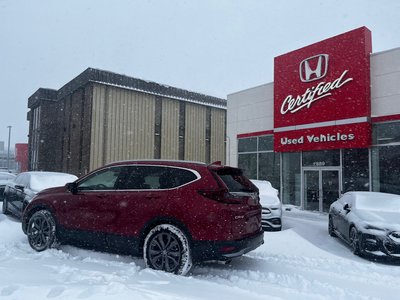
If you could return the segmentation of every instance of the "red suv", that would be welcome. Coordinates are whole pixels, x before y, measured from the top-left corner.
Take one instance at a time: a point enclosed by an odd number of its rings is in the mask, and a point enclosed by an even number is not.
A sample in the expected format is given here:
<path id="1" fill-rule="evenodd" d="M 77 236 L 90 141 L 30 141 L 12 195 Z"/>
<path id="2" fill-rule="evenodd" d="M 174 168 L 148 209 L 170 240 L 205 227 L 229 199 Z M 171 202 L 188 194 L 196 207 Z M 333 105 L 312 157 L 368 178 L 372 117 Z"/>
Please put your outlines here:
<path id="1" fill-rule="evenodd" d="M 23 216 L 22 227 L 32 248 L 37 251 L 42 251 L 59 243 L 71 244 L 82 247 L 137 256 L 143 255 L 146 265 L 151 268 L 184 275 L 189 271 L 193 263 L 214 260 L 229 260 L 255 249 L 263 243 L 263 232 L 261 228 L 261 209 L 257 187 L 245 177 L 240 169 L 224 166 L 217 163 L 209 165 L 191 162 L 153 160 L 155 161 L 128 161 L 113 163 L 98 169 L 64 187 L 51 188 L 40 192 L 27 207 Z"/>

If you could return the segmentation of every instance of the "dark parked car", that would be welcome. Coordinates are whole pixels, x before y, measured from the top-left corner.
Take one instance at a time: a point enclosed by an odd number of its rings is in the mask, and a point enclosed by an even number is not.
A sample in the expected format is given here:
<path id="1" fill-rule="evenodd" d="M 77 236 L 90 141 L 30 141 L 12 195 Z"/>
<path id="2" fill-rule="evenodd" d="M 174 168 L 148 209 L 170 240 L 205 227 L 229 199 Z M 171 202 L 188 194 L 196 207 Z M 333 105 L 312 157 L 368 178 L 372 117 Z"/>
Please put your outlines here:
<path id="1" fill-rule="evenodd" d="M 400 258 L 400 195 L 372 192 L 348 192 L 331 205 L 329 215 L 329 234 L 332 236 L 337 236 L 341 238 L 350 245 L 353 252 L 358 255 L 391 258 Z"/>
<path id="2" fill-rule="evenodd" d="M 2 210 L 3 214 L 11 214 L 19 218 L 21 218 L 24 209 L 32 199 L 38 192 L 51 187 L 63 186 L 67 183 L 77 179 L 76 175 L 54 172 L 33 172 L 25 172 L 21 173 L 6 185 L 4 192 L 4 196 Z"/>
<path id="3" fill-rule="evenodd" d="M 5 187 L 6 186 L 8 182 L 12 181 L 17 176 L 11 173 L 5 172 L 0 172 L 0 201 L 3 201 L 3 195 Z"/>
<path id="4" fill-rule="evenodd" d="M 60 242 L 104 251 L 121 253 L 144 257 L 146 266 L 155 269 L 184 275 L 189 271 L 193 263 L 213 260 L 226 261 L 255 249 L 263 243 L 263 232 L 261 228 L 261 206 L 259 202 L 258 190 L 242 173 L 240 169 L 219 165 L 177 161 L 134 161 L 113 163 L 103 167 L 64 187 L 49 189 L 38 194 L 25 210 L 22 225 L 31 247 L 37 251 L 42 251 Z"/>

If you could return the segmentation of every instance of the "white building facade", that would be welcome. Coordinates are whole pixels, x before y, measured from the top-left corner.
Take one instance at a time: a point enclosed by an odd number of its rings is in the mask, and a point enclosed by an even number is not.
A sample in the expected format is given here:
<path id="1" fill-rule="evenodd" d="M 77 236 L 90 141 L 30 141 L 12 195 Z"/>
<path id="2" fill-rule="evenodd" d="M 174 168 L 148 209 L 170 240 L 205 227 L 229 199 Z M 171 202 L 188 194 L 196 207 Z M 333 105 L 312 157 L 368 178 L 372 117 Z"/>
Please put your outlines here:
<path id="1" fill-rule="evenodd" d="M 371 35 L 367 28 L 362 27 L 275 58 L 274 75 L 274 82 L 251 88 L 228 95 L 227 124 L 227 164 L 242 168 L 250 178 L 270 181 L 280 192 L 280 197 L 283 203 L 299 206 L 303 209 L 326 212 L 332 202 L 336 200 L 342 193 L 353 190 L 376 191 L 400 194 L 400 48 L 372 54 Z"/>

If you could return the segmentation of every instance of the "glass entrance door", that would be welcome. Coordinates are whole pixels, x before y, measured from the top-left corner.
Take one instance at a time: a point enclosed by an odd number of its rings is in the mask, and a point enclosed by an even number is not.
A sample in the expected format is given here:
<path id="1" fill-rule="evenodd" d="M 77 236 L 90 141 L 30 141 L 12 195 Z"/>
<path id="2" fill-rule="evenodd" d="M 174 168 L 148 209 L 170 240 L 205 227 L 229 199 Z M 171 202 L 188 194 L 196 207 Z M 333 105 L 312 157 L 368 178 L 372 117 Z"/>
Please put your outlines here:
<path id="1" fill-rule="evenodd" d="M 318 211 L 320 210 L 319 206 L 320 192 L 320 184 L 319 171 L 317 170 L 305 170 L 304 173 L 304 209 L 307 210 Z"/>
<path id="2" fill-rule="evenodd" d="M 303 206 L 305 210 L 311 210 L 315 211 L 328 212 L 331 204 L 339 198 L 340 192 L 339 186 L 340 180 L 339 173 L 339 169 L 308 169 L 304 170 L 304 174 L 303 178 L 304 182 L 304 189 Z"/>

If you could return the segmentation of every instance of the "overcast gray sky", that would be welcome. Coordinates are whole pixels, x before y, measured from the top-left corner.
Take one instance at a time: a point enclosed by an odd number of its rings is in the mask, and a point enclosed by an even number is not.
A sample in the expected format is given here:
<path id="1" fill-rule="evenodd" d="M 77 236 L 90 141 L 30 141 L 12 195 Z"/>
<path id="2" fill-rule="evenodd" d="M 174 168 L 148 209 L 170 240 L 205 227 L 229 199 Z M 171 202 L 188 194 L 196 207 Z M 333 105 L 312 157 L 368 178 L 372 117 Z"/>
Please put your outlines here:
<path id="1" fill-rule="evenodd" d="M 0 0 L 0 141 L 8 142 L 8 125 L 12 126 L 11 144 L 28 141 L 27 100 L 39 87 L 58 89 L 89 67 L 97 68 L 224 98 L 229 94 L 244 89 L 273 81 L 273 61 L 274 57 L 344 32 L 366 25 L 372 32 L 374 53 L 400 47 L 400 0 L 214 0 L 68 0 Z"/>

